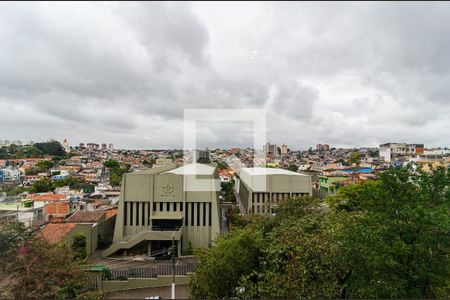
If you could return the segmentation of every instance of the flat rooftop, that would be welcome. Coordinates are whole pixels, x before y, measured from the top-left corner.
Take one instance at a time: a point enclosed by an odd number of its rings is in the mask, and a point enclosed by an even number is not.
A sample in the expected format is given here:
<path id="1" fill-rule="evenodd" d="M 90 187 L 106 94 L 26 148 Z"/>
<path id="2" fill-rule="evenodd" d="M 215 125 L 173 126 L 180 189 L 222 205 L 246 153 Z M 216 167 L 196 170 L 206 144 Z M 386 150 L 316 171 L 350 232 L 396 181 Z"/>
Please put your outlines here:
<path id="1" fill-rule="evenodd" d="M 190 164 L 168 171 L 167 171 L 163 173 L 168 173 L 180 175 L 213 175 L 216 168 L 205 164 L 199 164 L 195 163 L 197 164 Z"/>
<path id="2" fill-rule="evenodd" d="M 276 175 L 281 175 L 300 176 L 310 176 L 308 175 L 302 174 L 294 172 L 289 170 L 277 168 L 269 168 L 257 167 L 255 168 L 242 168 L 239 172 L 244 172 L 249 174 L 250 175 L 255 176 Z"/>

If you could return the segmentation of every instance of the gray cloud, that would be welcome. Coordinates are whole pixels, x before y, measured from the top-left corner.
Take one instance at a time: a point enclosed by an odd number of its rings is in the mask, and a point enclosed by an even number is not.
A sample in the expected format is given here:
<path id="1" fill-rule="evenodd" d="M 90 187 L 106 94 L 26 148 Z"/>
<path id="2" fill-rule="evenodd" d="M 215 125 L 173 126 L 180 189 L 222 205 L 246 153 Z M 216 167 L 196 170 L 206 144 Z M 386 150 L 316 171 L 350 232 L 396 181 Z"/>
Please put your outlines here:
<path id="1" fill-rule="evenodd" d="M 118 147 L 138 148 L 181 147 L 183 108 L 266 108 L 268 112 L 268 139 L 277 143 L 287 143 L 292 149 L 305 148 L 320 142 L 325 142 L 338 146 L 371 146 L 387 141 L 424 142 L 429 145 L 449 146 L 450 132 L 441 129 L 450 127 L 450 62 L 446 57 L 450 49 L 450 28 L 447 21 L 450 4 L 446 3 L 254 3 L 215 4 L 185 3 L 91 3 L 53 4 L 45 3 L 0 3 L 0 139 L 40 140 L 49 138 L 68 139 L 73 143 L 92 141 L 115 143 Z M 245 145 L 250 133 L 239 124 L 213 125 L 203 129 L 200 144 L 214 146 Z"/>

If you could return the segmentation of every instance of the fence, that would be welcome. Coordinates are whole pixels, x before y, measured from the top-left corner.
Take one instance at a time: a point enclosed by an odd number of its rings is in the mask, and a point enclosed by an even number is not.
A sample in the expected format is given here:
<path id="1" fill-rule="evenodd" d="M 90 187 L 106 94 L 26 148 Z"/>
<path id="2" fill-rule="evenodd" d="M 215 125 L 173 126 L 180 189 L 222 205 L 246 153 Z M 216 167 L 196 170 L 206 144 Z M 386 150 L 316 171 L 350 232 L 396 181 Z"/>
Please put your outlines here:
<path id="1" fill-rule="evenodd" d="M 160 275 L 172 275 L 173 269 L 172 264 L 161 264 L 159 265 L 145 266 L 137 267 L 133 267 L 114 269 L 111 270 L 111 276 L 104 275 L 103 278 L 105 280 L 126 280 L 129 278 L 156 278 Z M 195 272 L 196 266 L 196 262 L 187 262 L 180 265 L 175 265 L 175 275 L 187 275 L 187 273 L 191 273 Z"/>
<path id="2" fill-rule="evenodd" d="M 324 199 L 328 197 L 329 193 L 325 191 L 318 189 L 313 188 L 313 197 L 321 199 Z"/>

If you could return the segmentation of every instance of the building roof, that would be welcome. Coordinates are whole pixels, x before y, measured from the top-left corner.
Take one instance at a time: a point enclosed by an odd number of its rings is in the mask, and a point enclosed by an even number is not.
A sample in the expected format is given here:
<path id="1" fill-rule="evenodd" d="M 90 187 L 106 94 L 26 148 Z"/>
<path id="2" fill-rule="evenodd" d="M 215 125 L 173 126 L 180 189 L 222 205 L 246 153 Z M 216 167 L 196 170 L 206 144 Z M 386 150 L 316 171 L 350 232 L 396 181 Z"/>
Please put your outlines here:
<path id="1" fill-rule="evenodd" d="M 38 195 L 32 195 L 31 198 L 34 201 L 48 201 L 46 202 L 54 201 L 66 200 L 66 195 L 60 194 L 42 194 Z"/>
<path id="2" fill-rule="evenodd" d="M 43 239 L 49 243 L 54 244 L 56 244 L 62 241 L 76 226 L 76 224 L 60 223 L 48 223 L 40 233 L 39 236 Z"/>
<path id="3" fill-rule="evenodd" d="M 106 213 L 102 210 L 98 210 L 94 211 L 78 211 L 66 220 L 68 221 L 66 222 L 73 223 L 95 223 L 99 221 L 105 214 Z"/>
<path id="4" fill-rule="evenodd" d="M 116 215 L 117 215 L 118 209 L 116 208 L 113 208 L 105 210 L 105 215 L 106 219 L 108 219 Z"/>
<path id="5" fill-rule="evenodd" d="M 180 175 L 213 175 L 216 168 L 209 165 L 204 164 L 200 164 L 194 163 L 196 164 L 189 164 L 166 172 L 164 173 L 168 173 Z"/>
<path id="6" fill-rule="evenodd" d="M 297 173 L 289 170 L 277 168 L 270 168 L 257 167 L 253 168 L 242 168 L 240 172 L 244 172 L 250 175 L 255 176 L 276 175 L 307 176 L 309 176 L 308 175 Z"/>

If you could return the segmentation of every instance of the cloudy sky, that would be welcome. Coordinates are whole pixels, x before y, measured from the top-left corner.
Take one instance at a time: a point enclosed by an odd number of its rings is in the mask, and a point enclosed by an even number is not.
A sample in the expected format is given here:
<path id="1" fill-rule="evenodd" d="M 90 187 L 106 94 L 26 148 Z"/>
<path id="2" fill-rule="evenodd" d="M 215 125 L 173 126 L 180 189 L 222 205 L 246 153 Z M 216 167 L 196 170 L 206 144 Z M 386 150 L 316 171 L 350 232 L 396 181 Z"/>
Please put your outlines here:
<path id="1" fill-rule="evenodd" d="M 375 146 L 380 143 L 394 141 L 423 143 L 427 146 L 450 146 L 450 3 L 257 3 L 105 3 L 60 4 L 46 3 L 21 4 L 0 3 L 0 139 L 41 140 L 67 138 L 72 145 L 81 142 L 114 143 L 117 148 L 141 149 L 182 147 L 183 109 L 266 108 L 268 140 L 276 144 L 286 143 L 292 149 L 306 149 L 318 143 L 327 143 L 333 146 Z M 199 122 L 197 129 L 199 147 L 251 146 L 252 127 L 250 122 Z"/>

